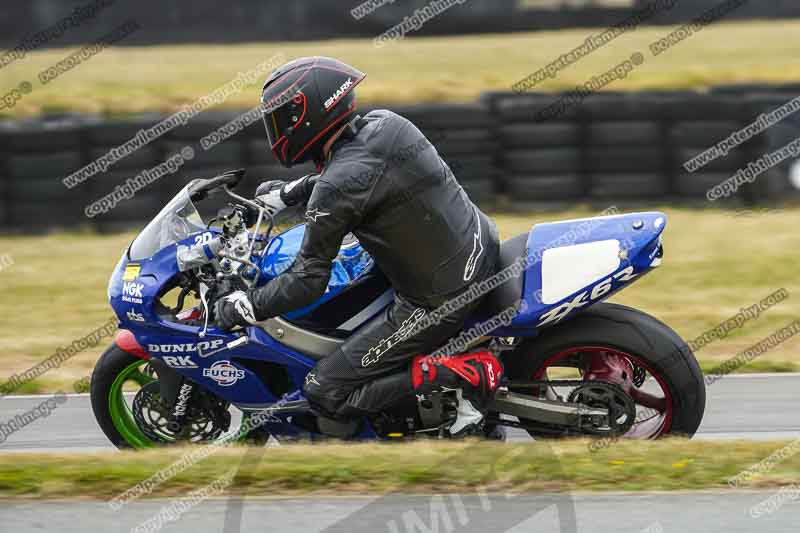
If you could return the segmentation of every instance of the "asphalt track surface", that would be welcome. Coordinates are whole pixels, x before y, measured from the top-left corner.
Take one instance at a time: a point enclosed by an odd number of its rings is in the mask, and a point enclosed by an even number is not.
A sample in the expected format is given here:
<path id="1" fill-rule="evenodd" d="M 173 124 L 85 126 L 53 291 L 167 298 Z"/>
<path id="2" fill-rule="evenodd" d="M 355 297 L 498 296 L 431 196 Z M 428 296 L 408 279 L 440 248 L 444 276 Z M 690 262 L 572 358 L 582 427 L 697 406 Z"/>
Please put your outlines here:
<path id="1" fill-rule="evenodd" d="M 726 532 L 796 532 L 800 519 L 800 492 L 791 492 L 769 511 L 754 518 L 754 506 L 776 496 L 776 491 L 751 492 L 734 490 L 719 492 L 663 493 L 536 494 L 511 495 L 478 493 L 432 496 L 389 494 L 377 498 L 355 497 L 265 498 L 263 493 L 245 498 L 212 498 L 184 511 L 156 529 L 136 529 L 174 503 L 170 500 L 138 500 L 115 512 L 104 501 L 0 501 L 0 531 L 29 532 L 142 531 L 235 533 L 253 531 L 284 532 L 386 532 L 390 533 L 543 532 L 576 533 L 603 532 L 660 533 Z M 800 412 L 797 408 L 800 374 L 729 375 L 709 387 L 705 418 L 696 439 L 786 439 L 800 437 Z M 11 436 L 0 446 L 0 452 L 87 451 L 113 450 L 94 421 L 87 395 L 71 395 L 49 417 L 37 420 Z M 13 396 L 0 399 L 0 424 L 45 400 L 49 395 Z M 509 440 L 520 441 L 529 439 L 523 432 L 512 431 Z M 6 453 L 3 460 L 14 460 Z"/>
<path id="2" fill-rule="evenodd" d="M 392 533 L 504 533 L 672 533 L 741 533 L 757 531 L 773 533 L 796 532 L 800 514 L 800 499 L 789 500 L 767 513 L 752 515 L 751 509 L 772 496 L 772 492 L 734 492 L 670 493 L 534 494 L 515 495 L 470 493 L 459 495 L 391 495 L 374 498 L 354 497 L 320 497 L 297 499 L 271 499 L 259 498 L 206 500 L 177 516 L 177 520 L 165 523 L 160 530 L 166 533 L 218 532 L 223 533 L 269 532 Z M 152 531 L 156 529 L 135 529 L 172 504 L 169 499 L 132 502 L 119 511 L 112 511 L 105 502 L 0 502 L 0 521 L 4 530 L 19 533 L 54 531 L 62 533 Z"/>
<path id="3" fill-rule="evenodd" d="M 704 419 L 696 438 L 709 439 L 788 439 L 800 437 L 800 374 L 752 374 L 727 376 L 707 387 L 707 403 Z M 96 424 L 87 394 L 71 395 L 46 418 L 39 419 L 10 436 L 0 446 L 0 452 L 9 451 L 21 452 L 30 451 L 93 451 L 113 449 Z M 9 396 L 0 399 L 0 424 L 48 399 L 47 395 Z M 509 434 L 509 440 L 520 441 L 529 439 L 526 433 L 513 429 Z"/>

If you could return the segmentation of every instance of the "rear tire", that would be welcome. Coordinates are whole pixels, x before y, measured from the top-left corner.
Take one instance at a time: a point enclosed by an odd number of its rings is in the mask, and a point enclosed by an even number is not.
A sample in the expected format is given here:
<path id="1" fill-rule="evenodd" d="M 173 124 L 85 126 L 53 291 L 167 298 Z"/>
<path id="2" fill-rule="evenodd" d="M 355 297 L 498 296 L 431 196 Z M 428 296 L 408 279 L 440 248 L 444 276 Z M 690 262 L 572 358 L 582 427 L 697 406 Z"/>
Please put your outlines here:
<path id="1" fill-rule="evenodd" d="M 588 346 L 608 347 L 631 355 L 640 360 L 662 379 L 667 388 L 672 401 L 672 419 L 668 427 L 658 436 L 673 435 L 693 436 L 701 424 L 705 406 L 705 386 L 700 368 L 691 350 L 683 339 L 665 324 L 650 315 L 626 306 L 608 303 L 598 303 L 565 323 L 544 330 L 540 336 L 524 342 L 512 351 L 505 352 L 503 357 L 507 375 L 512 382 L 530 380 L 550 358 L 573 347 Z"/>

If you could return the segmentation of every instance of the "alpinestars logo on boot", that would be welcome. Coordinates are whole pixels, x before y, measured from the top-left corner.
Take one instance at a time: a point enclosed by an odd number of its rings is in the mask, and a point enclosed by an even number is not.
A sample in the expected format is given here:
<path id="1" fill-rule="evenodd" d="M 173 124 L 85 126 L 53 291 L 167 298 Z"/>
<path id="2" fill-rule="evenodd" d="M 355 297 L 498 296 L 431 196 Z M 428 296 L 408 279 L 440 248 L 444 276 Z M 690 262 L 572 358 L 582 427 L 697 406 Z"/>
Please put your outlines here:
<path id="1" fill-rule="evenodd" d="M 326 110 L 330 107 L 343 95 L 346 90 L 352 86 L 352 78 L 348 78 L 333 95 L 330 96 L 324 103 L 324 107 Z"/>

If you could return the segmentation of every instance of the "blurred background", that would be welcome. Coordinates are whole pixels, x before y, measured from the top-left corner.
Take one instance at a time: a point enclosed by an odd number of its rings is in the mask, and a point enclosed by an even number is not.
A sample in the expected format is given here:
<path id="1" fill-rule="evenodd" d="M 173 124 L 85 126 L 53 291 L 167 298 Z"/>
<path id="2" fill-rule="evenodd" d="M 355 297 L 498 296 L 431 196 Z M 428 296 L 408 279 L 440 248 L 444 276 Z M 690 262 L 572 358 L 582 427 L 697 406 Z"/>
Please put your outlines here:
<path id="1" fill-rule="evenodd" d="M 800 171 L 796 154 L 769 165 L 728 195 L 710 201 L 709 190 L 800 136 L 800 66 L 799 62 L 800 2 L 785 0 L 555 0 L 231 1 L 33 0 L 0 4 L 0 166 L 0 375 L 22 371 L 107 321 L 111 313 L 104 292 L 109 274 L 131 239 L 188 180 L 238 168 L 249 169 L 241 191 L 251 195 L 260 180 L 301 176 L 310 168 L 283 169 L 272 159 L 260 121 L 247 121 L 242 114 L 257 105 L 266 70 L 207 105 L 209 96 L 277 57 L 286 61 L 306 55 L 332 55 L 368 73 L 357 91 L 361 112 L 386 107 L 414 121 L 436 145 L 470 195 L 496 218 L 505 239 L 527 230 L 536 222 L 593 215 L 614 205 L 622 211 L 661 209 L 668 213 L 664 267 L 615 299 L 658 316 L 689 340 L 778 289 L 800 290 L 794 266 L 797 260 Z M 794 296 L 696 355 L 707 369 L 800 315 Z M 168 129 L 110 166 L 76 182 L 67 179 L 171 115 L 195 104 L 198 114 Z M 97 216 L 87 216 L 87 207 L 189 146 L 195 156 Z M 101 347 L 83 352 L 16 392 L 53 391 L 88 375 Z M 685 163 L 779 107 L 780 117 L 722 156 L 690 170 Z M 800 366 L 789 341 L 742 368 L 748 371 L 791 371 Z M 233 120 L 232 134 L 207 150 L 202 140 Z M 550 75 L 535 74 L 551 65 Z"/>
<path id="2" fill-rule="evenodd" d="M 119 20 L 132 17 L 141 23 L 142 31 L 128 41 L 128 45 L 149 45 L 183 43 L 215 43 L 219 44 L 270 41 L 295 41 L 375 36 L 428 3 L 420 0 L 397 0 L 373 3 L 379 8 L 364 16 L 352 15 L 350 10 L 366 2 L 331 0 L 239 0 L 223 6 L 212 0 L 177 0 L 166 5 L 155 0 L 129 2 L 109 0 L 101 3 L 103 11 L 86 24 L 83 31 L 63 36 L 60 46 L 88 42 L 86 32 L 108 30 Z M 418 34 L 443 36 L 464 34 L 520 32 L 569 28 L 610 26 L 630 15 L 632 11 L 652 3 L 647 0 L 463 0 L 452 11 L 437 18 L 437 22 L 419 30 Z M 24 3 L 4 2 L 0 23 L 2 45 L 10 47 L 20 38 L 43 29 L 74 9 L 91 3 L 61 0 L 33 0 Z M 800 5 L 790 0 L 751 0 L 745 2 L 726 18 L 732 20 L 789 18 L 800 16 Z M 723 3 L 718 0 L 677 1 L 674 6 L 654 19 L 650 24 L 673 24 L 690 20 L 702 12 Z"/>

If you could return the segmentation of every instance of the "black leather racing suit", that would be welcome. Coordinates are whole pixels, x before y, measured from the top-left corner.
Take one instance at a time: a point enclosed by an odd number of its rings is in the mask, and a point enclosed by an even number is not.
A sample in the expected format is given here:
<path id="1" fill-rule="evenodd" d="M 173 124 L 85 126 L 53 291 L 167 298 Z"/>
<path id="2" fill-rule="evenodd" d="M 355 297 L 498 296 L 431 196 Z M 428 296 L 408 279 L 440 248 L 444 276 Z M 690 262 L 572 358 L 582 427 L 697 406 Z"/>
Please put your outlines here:
<path id="1" fill-rule="evenodd" d="M 401 372 L 416 354 L 428 353 L 462 330 L 463 322 L 480 301 L 476 301 L 444 317 L 441 321 L 413 335 L 406 334 L 419 319 L 445 301 L 462 293 L 469 284 L 481 281 L 495 272 L 499 243 L 496 225 L 470 200 L 434 147 L 410 121 L 390 111 L 380 110 L 355 118 L 334 145 L 322 172 L 301 182 L 285 194 L 287 203 L 307 202 L 305 236 L 299 253 L 291 268 L 261 288 L 250 291 L 256 317 L 261 320 L 309 305 L 323 294 L 330 277 L 332 260 L 337 256 L 343 237 L 352 231 L 391 283 L 397 295 L 392 305 L 346 340 L 338 351 L 322 359 L 306 378 L 304 391 L 311 404 L 331 416 L 348 417 L 378 412 L 412 392 L 408 372 Z"/>

